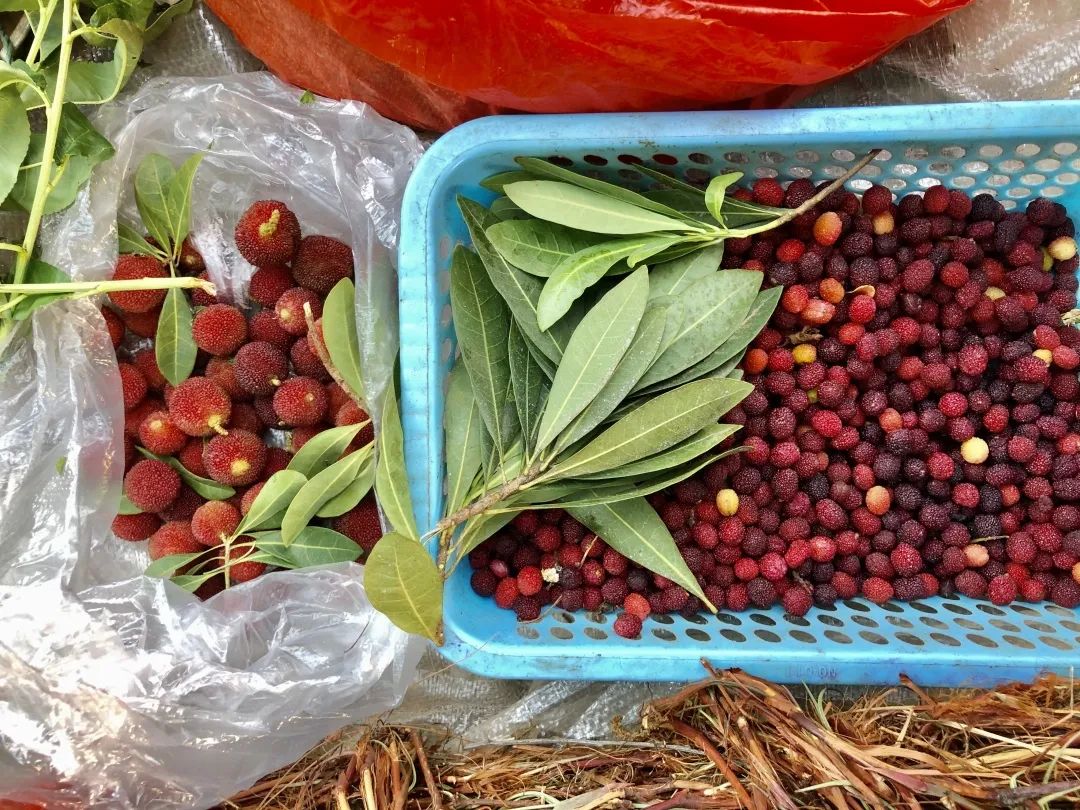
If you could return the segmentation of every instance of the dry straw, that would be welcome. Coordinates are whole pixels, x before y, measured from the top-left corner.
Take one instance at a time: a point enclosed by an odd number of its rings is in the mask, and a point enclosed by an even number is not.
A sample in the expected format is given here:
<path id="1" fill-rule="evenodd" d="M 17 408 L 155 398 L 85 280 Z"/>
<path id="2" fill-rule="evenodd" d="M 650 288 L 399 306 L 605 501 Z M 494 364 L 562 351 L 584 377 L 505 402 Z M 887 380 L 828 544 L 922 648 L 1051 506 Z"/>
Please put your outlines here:
<path id="1" fill-rule="evenodd" d="M 224 807 L 245 809 L 480 810 L 631 810 L 696 810 L 826 808 L 832 810 L 914 808 L 1047 810 L 1080 806 L 1080 715 L 1073 682 L 1051 677 L 991 690 L 929 694 L 906 680 L 901 688 L 877 691 L 850 703 L 833 703 L 820 694 L 806 694 L 801 702 L 788 689 L 734 670 L 709 670 L 710 677 L 645 706 L 640 727 L 628 730 L 613 719 L 615 741 L 536 740 L 464 749 L 447 735 L 413 728 L 378 726 L 338 735 L 313 750 L 301 761 L 234 797 Z"/>

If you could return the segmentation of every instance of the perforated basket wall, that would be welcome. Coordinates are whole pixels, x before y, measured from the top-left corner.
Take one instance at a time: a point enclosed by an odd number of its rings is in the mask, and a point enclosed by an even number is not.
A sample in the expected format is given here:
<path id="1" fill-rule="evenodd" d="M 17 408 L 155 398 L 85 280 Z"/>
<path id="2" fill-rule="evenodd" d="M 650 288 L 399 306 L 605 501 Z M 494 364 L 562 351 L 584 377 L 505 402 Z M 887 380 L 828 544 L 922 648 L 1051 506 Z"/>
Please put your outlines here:
<path id="1" fill-rule="evenodd" d="M 430 528 L 442 512 L 443 385 L 455 351 L 448 292 L 450 251 L 468 236 L 454 201 L 459 193 L 487 203 L 494 196 L 477 185 L 484 176 L 511 169 L 516 155 L 550 156 L 561 164 L 647 189 L 652 183 L 633 168 L 641 161 L 696 183 L 731 168 L 759 178 L 838 177 L 857 156 L 877 146 L 886 150 L 847 184 L 856 192 L 877 181 L 902 194 L 942 183 L 974 193 L 989 190 L 1011 209 L 1037 194 L 1057 199 L 1080 215 L 1080 102 L 1038 102 L 850 109 L 671 114 L 508 117 L 482 119 L 457 128 L 435 143 L 419 164 L 406 192 L 399 263 L 403 410 L 413 498 L 421 526 Z M 446 657 L 473 671 L 497 677 L 667 680 L 700 678 L 702 657 L 720 666 L 736 666 L 780 682 L 891 683 L 903 672 L 925 685 L 986 685 L 1050 670 L 1066 674 L 1080 661 L 1080 612 L 1045 604 L 998 606 L 966 599 L 935 599 L 878 606 L 854 600 L 795 619 L 779 609 L 713 616 L 649 618 L 638 641 L 615 636 L 611 616 L 550 610 L 539 622 L 518 625 L 513 614 L 470 592 L 467 569 L 451 577 L 445 598 Z"/>

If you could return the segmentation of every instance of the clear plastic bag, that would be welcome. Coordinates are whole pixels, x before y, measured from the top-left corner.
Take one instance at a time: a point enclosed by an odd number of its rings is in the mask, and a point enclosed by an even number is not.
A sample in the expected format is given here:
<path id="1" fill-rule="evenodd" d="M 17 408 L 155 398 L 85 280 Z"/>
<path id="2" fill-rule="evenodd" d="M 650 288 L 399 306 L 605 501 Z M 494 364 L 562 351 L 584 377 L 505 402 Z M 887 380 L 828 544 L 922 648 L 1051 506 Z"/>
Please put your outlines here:
<path id="1" fill-rule="evenodd" d="M 123 475 L 122 412 L 115 358 L 101 317 L 91 302 L 65 302 L 40 310 L 0 353 L 0 638 L 0 798 L 64 808 L 207 808 L 295 758 L 336 728 L 394 707 L 412 680 L 423 647 L 371 608 L 362 588 L 362 567 L 352 564 L 269 574 L 202 602 L 164 580 L 142 577 L 146 544 L 123 543 L 109 535 Z M 116 214 L 137 223 L 131 188 L 132 173 L 145 153 L 160 152 L 177 162 L 198 151 L 206 154 L 193 187 L 193 234 L 222 297 L 240 297 L 252 270 L 231 245 L 231 224 L 254 198 L 281 198 L 296 212 L 306 232 L 331 234 L 353 244 L 366 390 L 374 402 L 386 388 L 396 355 L 396 295 L 392 260 L 402 190 L 422 147 L 413 134 L 358 103 L 300 102 L 301 92 L 263 72 L 213 80 L 152 81 L 128 99 L 103 110 L 96 121 L 118 150 L 71 209 L 51 220 L 44 239 L 46 260 L 85 279 L 108 277 L 116 259 Z"/>

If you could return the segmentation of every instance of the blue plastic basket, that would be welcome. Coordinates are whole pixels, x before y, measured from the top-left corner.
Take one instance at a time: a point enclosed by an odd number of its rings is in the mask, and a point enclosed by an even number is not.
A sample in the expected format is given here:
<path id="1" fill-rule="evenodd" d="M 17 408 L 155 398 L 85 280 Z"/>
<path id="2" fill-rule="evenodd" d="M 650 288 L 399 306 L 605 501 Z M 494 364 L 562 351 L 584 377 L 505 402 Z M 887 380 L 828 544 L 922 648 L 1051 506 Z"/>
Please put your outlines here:
<path id="1" fill-rule="evenodd" d="M 824 179 L 839 176 L 858 155 L 876 146 L 887 150 L 847 184 L 856 192 L 877 181 L 902 194 L 942 183 L 971 192 L 990 191 L 1011 209 L 1036 194 L 1055 198 L 1080 215 L 1080 102 L 1037 102 L 811 110 L 660 114 L 620 114 L 486 118 L 463 125 L 437 141 L 420 162 L 406 190 L 399 264 L 403 412 L 413 498 L 420 526 L 428 529 L 439 517 L 443 499 L 443 432 L 441 424 L 445 381 L 455 350 L 448 292 L 450 251 L 469 238 L 454 201 L 458 193 L 486 202 L 494 196 L 477 185 L 484 176 L 513 168 L 516 155 L 552 156 L 577 169 L 645 188 L 653 184 L 633 168 L 640 161 L 694 182 L 733 168 L 753 177 Z M 925 685 L 987 685 L 1011 679 L 1027 679 L 1046 669 L 1067 675 L 1080 660 L 1080 613 L 1049 604 L 996 606 L 975 600 L 939 598 L 878 606 L 855 599 L 796 619 L 778 608 L 697 617 L 659 616 L 648 619 L 639 640 L 625 640 L 611 632 L 612 616 L 555 610 L 528 625 L 471 592 L 465 565 L 448 582 L 445 602 L 446 658 L 474 672 L 505 678 L 567 678 L 609 680 L 689 680 L 702 676 L 700 658 L 783 682 L 892 684 L 902 672 Z"/>

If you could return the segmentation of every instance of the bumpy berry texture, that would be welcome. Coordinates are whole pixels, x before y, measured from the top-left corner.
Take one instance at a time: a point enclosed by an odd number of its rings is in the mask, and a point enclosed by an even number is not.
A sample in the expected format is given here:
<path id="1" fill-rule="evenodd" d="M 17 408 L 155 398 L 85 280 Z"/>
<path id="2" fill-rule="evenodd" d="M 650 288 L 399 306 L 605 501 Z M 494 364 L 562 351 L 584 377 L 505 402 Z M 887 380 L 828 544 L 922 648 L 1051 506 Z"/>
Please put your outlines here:
<path id="1" fill-rule="evenodd" d="M 353 274 L 353 258 L 351 248 L 339 240 L 324 236 L 313 235 L 305 237 L 301 242 L 292 266 L 292 272 L 295 279 L 300 285 L 324 297 L 332 289 L 337 282 L 345 278 L 351 278 Z"/>
<path id="2" fill-rule="evenodd" d="M 161 525 L 161 520 L 155 513 L 144 512 L 139 514 L 129 515 L 118 515 L 114 518 L 111 528 L 114 535 L 121 539 L 134 542 L 145 540 L 151 536 Z"/>
<path id="3" fill-rule="evenodd" d="M 241 520 L 241 513 L 233 504 L 223 501 L 208 501 L 197 508 L 191 519 L 191 527 L 192 533 L 196 540 L 206 546 L 220 545 L 233 534 Z"/>
<path id="4" fill-rule="evenodd" d="M 236 354 L 233 366 L 237 384 L 243 391 L 255 396 L 271 396 L 288 374 L 288 361 L 284 353 L 278 348 L 270 343 L 262 341 L 255 341 L 243 345 Z"/>
<path id="5" fill-rule="evenodd" d="M 272 397 L 274 410 L 282 424 L 295 427 L 317 425 L 326 418 L 328 406 L 328 399 L 325 389 L 317 380 L 306 377 L 293 377 L 282 383 Z"/>
<path id="6" fill-rule="evenodd" d="M 166 508 L 176 499 L 180 492 L 181 481 L 177 472 L 165 462 L 154 459 L 145 459 L 136 463 L 126 474 L 124 480 L 124 493 L 132 503 L 144 512 L 160 512 Z"/>
<path id="7" fill-rule="evenodd" d="M 278 298 L 274 308 L 280 327 L 291 335 L 296 336 L 305 335 L 308 329 L 305 311 L 305 305 L 310 307 L 313 319 L 321 318 L 322 308 L 322 303 L 317 294 L 310 290 L 300 287 L 294 287 L 284 293 Z"/>
<path id="8" fill-rule="evenodd" d="M 169 413 L 175 425 L 186 434 L 195 437 L 203 437 L 222 432 L 230 417 L 232 402 L 219 385 L 203 377 L 191 377 L 183 382 L 173 390 L 168 400 Z"/>
<path id="9" fill-rule="evenodd" d="M 204 351 L 216 356 L 231 355 L 244 343 L 247 337 L 247 322 L 242 313 L 234 307 L 224 304 L 215 304 L 198 311 L 193 320 L 192 332 L 196 345 Z"/>
<path id="10" fill-rule="evenodd" d="M 358 506 L 332 521 L 332 528 L 356 542 L 366 553 L 370 552 L 382 536 L 382 531 L 376 501 L 370 494 Z"/>
<path id="11" fill-rule="evenodd" d="M 267 449 L 261 437 L 245 430 L 233 429 L 226 435 L 215 436 L 206 444 L 203 457 L 205 467 L 210 477 L 221 483 L 233 486 L 242 486 L 250 484 L 258 479 L 266 460 Z"/>
<path id="12" fill-rule="evenodd" d="M 179 554 L 188 554 L 202 551 L 204 547 L 196 540 L 187 521 L 171 521 L 162 525 L 149 539 L 148 552 L 151 559 L 155 560 L 168 556 Z"/>
<path id="13" fill-rule="evenodd" d="M 162 264 L 152 257 L 132 255 L 121 255 L 118 260 L 113 276 L 113 280 L 122 281 L 141 279 L 162 279 L 168 277 L 168 272 Z M 112 304 L 123 312 L 129 314 L 139 314 L 151 312 L 162 303 L 166 294 L 165 289 L 149 290 L 116 291 L 108 294 Z"/>
<path id="14" fill-rule="evenodd" d="M 296 217 L 282 201 L 266 200 L 253 203 L 237 223 L 234 236 L 238 250 L 245 259 L 257 267 L 287 264 L 293 260 L 300 243 L 300 226 Z"/>
<path id="15" fill-rule="evenodd" d="M 143 420 L 139 428 L 139 440 L 143 447 L 158 455 L 172 455 L 180 451 L 187 443 L 189 437 L 174 424 L 167 411 L 154 411 Z"/>

